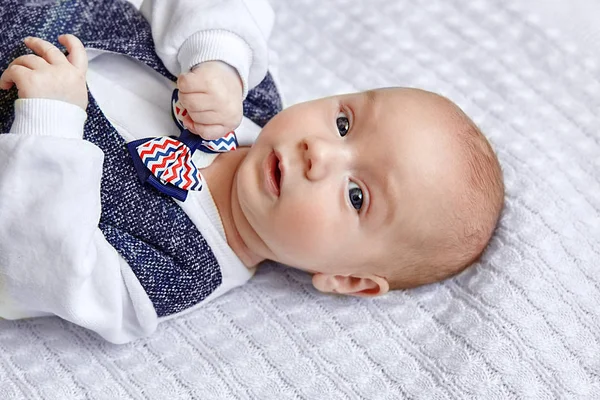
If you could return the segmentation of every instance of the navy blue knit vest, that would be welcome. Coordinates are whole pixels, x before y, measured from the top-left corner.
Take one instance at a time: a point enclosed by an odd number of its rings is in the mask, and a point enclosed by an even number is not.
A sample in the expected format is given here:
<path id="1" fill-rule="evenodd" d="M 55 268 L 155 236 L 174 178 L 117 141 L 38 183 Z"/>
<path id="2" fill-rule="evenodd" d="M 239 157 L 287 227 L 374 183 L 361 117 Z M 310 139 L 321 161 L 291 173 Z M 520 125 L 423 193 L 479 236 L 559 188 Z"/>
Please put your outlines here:
<path id="1" fill-rule="evenodd" d="M 220 268 L 213 253 L 205 240 L 189 218 L 173 200 L 141 184 L 122 138 L 105 117 L 90 94 L 83 139 L 93 143 L 103 150 L 105 157 L 101 187 L 102 210 L 99 227 L 107 240 L 129 264 L 152 302 L 159 317 L 174 314 L 201 302 L 222 283 Z M 0 71 L 4 70 L 14 58 L 29 52 L 21 41 L 27 36 L 38 36 L 58 45 L 56 38 L 61 34 L 74 33 L 88 47 L 129 55 L 143 62 L 170 79 L 176 80 L 165 68 L 155 52 L 149 24 L 133 6 L 123 0 L 2 0 L 0 6 Z M 244 115 L 262 127 L 281 109 L 281 101 L 269 73 L 261 84 L 250 92 L 244 104 Z M 14 88 L 8 92 L 0 92 L 0 132 L 8 132 L 14 119 L 14 102 L 18 95 Z"/>

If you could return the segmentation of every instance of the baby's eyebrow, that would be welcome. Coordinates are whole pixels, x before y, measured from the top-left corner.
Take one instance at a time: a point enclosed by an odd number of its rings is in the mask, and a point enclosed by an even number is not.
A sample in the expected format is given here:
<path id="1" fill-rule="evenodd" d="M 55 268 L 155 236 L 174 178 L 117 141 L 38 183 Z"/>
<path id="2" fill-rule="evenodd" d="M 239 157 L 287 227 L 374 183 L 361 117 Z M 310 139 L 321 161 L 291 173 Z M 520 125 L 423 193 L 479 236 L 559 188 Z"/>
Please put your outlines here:
<path id="1" fill-rule="evenodd" d="M 351 108 L 354 119 L 353 121 L 353 125 L 358 128 L 354 134 L 360 137 L 367 135 L 361 140 L 370 140 L 368 137 L 370 132 L 377 129 L 378 124 L 377 117 L 377 103 L 381 95 L 375 90 L 366 90 L 368 91 L 361 92 L 356 95 L 350 100 Z"/>
<path id="2" fill-rule="evenodd" d="M 389 221 L 393 221 L 397 210 L 395 206 L 396 204 L 394 200 L 396 196 L 394 195 L 396 191 L 393 187 L 392 179 L 390 179 L 389 175 L 384 173 L 385 174 L 375 174 L 371 188 L 376 188 L 375 193 L 372 192 L 372 203 L 370 209 L 377 215 L 378 225 L 382 225 Z"/>
<path id="3" fill-rule="evenodd" d="M 376 215 L 377 224 L 382 225 L 395 219 L 398 212 L 398 200 L 400 197 L 400 190 L 397 171 L 390 171 L 387 166 L 383 167 L 380 163 L 380 159 L 375 160 L 371 160 L 370 164 L 365 171 L 369 175 L 365 175 L 371 196 L 372 202 L 369 208 L 369 213 L 374 212 L 372 217 Z"/>
<path id="4" fill-rule="evenodd" d="M 376 103 L 378 95 L 378 92 L 375 90 L 371 89 L 364 92 L 364 94 L 367 100 L 367 104 L 370 105 Z"/>

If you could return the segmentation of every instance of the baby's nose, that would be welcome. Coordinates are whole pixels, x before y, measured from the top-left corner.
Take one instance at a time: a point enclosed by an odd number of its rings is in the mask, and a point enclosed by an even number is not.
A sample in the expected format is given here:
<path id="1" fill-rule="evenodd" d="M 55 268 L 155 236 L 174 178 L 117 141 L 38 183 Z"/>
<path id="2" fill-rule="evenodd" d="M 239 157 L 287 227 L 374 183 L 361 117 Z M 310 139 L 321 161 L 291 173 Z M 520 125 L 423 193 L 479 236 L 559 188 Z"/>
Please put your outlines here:
<path id="1" fill-rule="evenodd" d="M 306 177 L 310 180 L 319 180 L 324 178 L 335 169 L 343 167 L 344 152 L 340 143 L 332 140 L 329 140 L 318 137 L 308 137 L 301 141 L 301 146 L 305 163 L 305 169 Z"/>

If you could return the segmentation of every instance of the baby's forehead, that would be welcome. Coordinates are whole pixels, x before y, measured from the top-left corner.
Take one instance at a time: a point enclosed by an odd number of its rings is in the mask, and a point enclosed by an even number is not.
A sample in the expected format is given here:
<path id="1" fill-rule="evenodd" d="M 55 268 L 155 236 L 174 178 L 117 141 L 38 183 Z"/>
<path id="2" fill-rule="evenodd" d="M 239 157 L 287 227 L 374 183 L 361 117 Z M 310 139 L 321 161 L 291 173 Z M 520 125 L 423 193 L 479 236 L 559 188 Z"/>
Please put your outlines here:
<path id="1" fill-rule="evenodd" d="M 455 183 L 460 174 L 460 169 L 456 164 L 461 155 L 460 149 L 453 134 L 455 124 L 452 117 L 453 103 L 438 95 L 416 89 L 405 89 L 395 88 L 372 91 L 371 98 L 373 105 L 369 111 L 373 113 L 366 118 L 366 125 L 360 128 L 373 138 L 368 143 L 363 156 L 371 158 L 370 162 L 376 175 L 377 183 L 385 188 L 386 200 L 392 216 L 411 219 L 411 211 L 413 216 L 417 214 L 417 210 L 425 211 L 428 207 L 435 207 L 437 197 L 442 199 Z M 391 223 L 398 218 L 388 218 Z"/>
<path id="2" fill-rule="evenodd" d="M 419 89 L 405 88 L 393 88 L 372 91 L 370 96 L 376 104 L 377 114 L 376 122 L 383 128 L 381 133 L 392 143 L 394 137 L 404 140 L 423 142 L 444 142 L 453 140 L 452 132 L 456 131 L 458 117 L 463 112 L 453 102 L 442 96 Z"/>
<path id="3" fill-rule="evenodd" d="M 456 139 L 452 133 L 456 127 L 455 115 L 459 109 L 450 100 L 433 93 L 413 88 L 386 88 L 357 93 L 344 96 L 345 100 L 352 105 L 355 119 L 350 135 L 354 136 L 363 158 L 376 165 L 378 173 L 386 182 L 397 180 L 401 182 L 420 179 L 430 181 L 444 174 L 444 169 L 459 156 Z"/>

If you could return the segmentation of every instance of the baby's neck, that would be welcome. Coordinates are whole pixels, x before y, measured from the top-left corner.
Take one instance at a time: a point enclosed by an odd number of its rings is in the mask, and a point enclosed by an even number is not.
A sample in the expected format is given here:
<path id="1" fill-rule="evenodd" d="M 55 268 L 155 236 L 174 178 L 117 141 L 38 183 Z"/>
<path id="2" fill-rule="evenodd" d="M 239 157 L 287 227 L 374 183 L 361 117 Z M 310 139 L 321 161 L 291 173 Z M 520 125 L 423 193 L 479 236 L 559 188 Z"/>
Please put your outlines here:
<path id="1" fill-rule="evenodd" d="M 206 180 L 223 225 L 228 244 L 245 266 L 251 268 L 264 260 L 249 249 L 240 236 L 233 217 L 232 193 L 236 171 L 247 154 L 249 147 L 242 147 L 234 151 L 220 154 L 208 167 L 202 170 L 202 175 Z"/>

